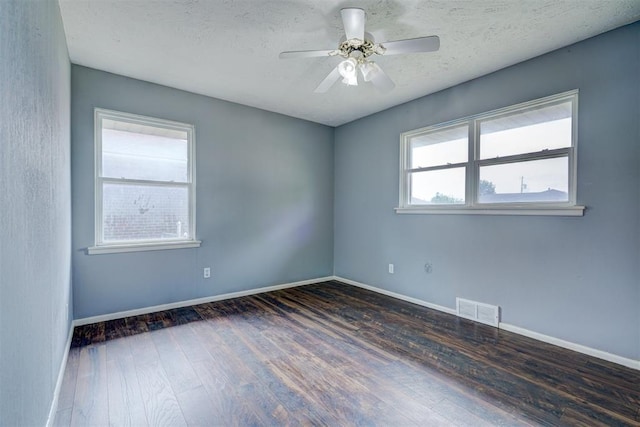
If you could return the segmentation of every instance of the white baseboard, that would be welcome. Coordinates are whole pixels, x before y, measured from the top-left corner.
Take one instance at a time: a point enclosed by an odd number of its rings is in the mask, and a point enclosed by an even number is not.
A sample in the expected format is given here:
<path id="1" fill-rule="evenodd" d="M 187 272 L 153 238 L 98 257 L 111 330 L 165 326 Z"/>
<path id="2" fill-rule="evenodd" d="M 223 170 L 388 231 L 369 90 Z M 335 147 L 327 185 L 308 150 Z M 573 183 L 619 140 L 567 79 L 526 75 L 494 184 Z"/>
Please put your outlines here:
<path id="1" fill-rule="evenodd" d="M 398 299 L 413 303 L 422 306 L 433 309 L 450 314 L 456 315 L 456 310 L 454 309 L 427 302 L 426 301 L 411 297 L 372 286 L 348 279 L 337 276 L 333 276 L 333 280 L 339 281 L 350 285 L 366 289 Z"/>
<path id="2" fill-rule="evenodd" d="M 108 314 L 82 318 L 74 320 L 74 326 L 78 326 L 128 317 L 190 306 L 229 299 L 252 295 L 283 289 L 296 287 L 333 280 L 333 276 L 319 278 L 265 287 L 230 293 L 171 303 L 118 312 Z"/>
<path id="3" fill-rule="evenodd" d="M 581 353 L 621 365 L 637 370 L 640 370 L 640 361 L 620 356 L 600 350 L 546 335 L 532 331 L 511 324 L 499 322 L 499 328 L 501 329 L 551 344 Z"/>
<path id="4" fill-rule="evenodd" d="M 532 331 L 511 324 L 499 322 L 498 328 L 534 339 L 568 349 L 614 363 L 640 371 L 640 361 L 624 357 L 557 338 Z M 333 276 L 334 280 L 373 291 L 382 294 L 430 308 L 449 314 L 456 315 L 456 310 L 454 309 L 434 304 L 418 299 L 382 289 L 337 276 Z"/>
<path id="5" fill-rule="evenodd" d="M 77 326 L 166 310 L 258 294 L 276 290 L 296 287 L 333 280 L 375 292 L 449 314 L 456 315 L 456 309 L 435 304 L 422 300 L 338 276 L 328 276 L 319 278 L 259 288 L 213 296 L 148 307 L 74 320 L 73 326 Z M 513 325 L 500 322 L 498 328 L 571 350 L 634 369 L 640 370 L 640 361 L 627 358 L 603 351 L 532 331 Z M 69 337 L 68 348 L 70 345 L 71 333 Z M 66 364 L 66 354 L 64 363 L 62 370 Z M 61 383 L 62 376 L 57 381 Z M 61 385 L 57 383 L 56 390 Z"/>
<path id="6" fill-rule="evenodd" d="M 72 322 L 69 330 L 62 361 L 61 362 L 57 379 L 55 387 L 52 401 L 46 424 L 46 427 L 50 427 L 53 426 L 58 407 L 59 396 L 64 377 L 72 340 L 74 328 L 74 323 Z"/>

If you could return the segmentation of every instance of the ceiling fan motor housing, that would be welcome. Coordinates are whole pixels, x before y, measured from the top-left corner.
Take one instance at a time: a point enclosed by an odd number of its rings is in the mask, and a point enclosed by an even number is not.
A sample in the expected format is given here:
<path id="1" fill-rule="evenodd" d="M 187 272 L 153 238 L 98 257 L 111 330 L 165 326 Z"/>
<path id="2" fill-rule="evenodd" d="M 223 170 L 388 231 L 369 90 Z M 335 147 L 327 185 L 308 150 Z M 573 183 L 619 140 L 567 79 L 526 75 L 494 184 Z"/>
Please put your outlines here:
<path id="1" fill-rule="evenodd" d="M 350 57 L 352 53 L 359 53 L 359 57 L 365 59 L 374 54 L 382 55 L 386 50 L 383 45 L 374 43 L 372 34 L 366 33 L 364 40 L 356 38 L 341 41 L 334 55 L 339 55 L 346 58 Z"/>

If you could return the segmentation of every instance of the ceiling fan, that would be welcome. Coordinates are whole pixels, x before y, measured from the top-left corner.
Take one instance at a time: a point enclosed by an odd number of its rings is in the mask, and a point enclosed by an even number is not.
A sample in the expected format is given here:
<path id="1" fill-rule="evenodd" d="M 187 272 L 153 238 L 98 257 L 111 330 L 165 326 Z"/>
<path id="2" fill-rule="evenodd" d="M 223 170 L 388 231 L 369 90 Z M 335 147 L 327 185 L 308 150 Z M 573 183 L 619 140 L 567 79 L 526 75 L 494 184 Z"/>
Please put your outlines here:
<path id="1" fill-rule="evenodd" d="M 329 50 L 284 51 L 280 53 L 279 59 L 337 56 L 344 58 L 327 76 L 316 88 L 313 92 L 322 93 L 328 91 L 341 77 L 343 84 L 358 86 L 358 70 L 365 82 L 370 82 L 377 88 L 383 91 L 388 91 L 394 88 L 395 84 L 381 68 L 369 58 L 373 55 L 387 55 L 438 51 L 440 44 L 439 36 L 432 36 L 376 43 L 373 36 L 365 31 L 365 13 L 363 9 L 357 8 L 345 8 L 340 11 L 345 32 L 336 50 Z"/>

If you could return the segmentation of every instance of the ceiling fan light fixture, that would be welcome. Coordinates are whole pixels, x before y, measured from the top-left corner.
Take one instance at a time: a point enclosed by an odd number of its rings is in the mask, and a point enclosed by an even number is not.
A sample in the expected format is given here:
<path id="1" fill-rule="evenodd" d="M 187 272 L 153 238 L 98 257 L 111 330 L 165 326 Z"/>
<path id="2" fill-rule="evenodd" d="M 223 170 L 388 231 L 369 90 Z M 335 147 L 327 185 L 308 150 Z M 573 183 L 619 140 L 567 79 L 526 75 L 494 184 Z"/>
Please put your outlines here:
<path id="1" fill-rule="evenodd" d="M 352 86 L 356 86 L 358 85 L 357 80 L 357 74 L 354 73 L 352 76 L 346 77 L 342 80 L 342 83 Z"/>
<path id="2" fill-rule="evenodd" d="M 353 58 L 348 58 L 341 62 L 338 66 L 338 70 L 341 76 L 346 80 L 350 81 L 357 77 L 357 68 L 358 62 Z"/>
<path id="3" fill-rule="evenodd" d="M 371 79 L 373 75 L 375 68 L 372 62 L 366 61 L 368 62 L 363 62 L 360 66 L 360 70 L 362 75 L 365 82 L 369 82 Z"/>

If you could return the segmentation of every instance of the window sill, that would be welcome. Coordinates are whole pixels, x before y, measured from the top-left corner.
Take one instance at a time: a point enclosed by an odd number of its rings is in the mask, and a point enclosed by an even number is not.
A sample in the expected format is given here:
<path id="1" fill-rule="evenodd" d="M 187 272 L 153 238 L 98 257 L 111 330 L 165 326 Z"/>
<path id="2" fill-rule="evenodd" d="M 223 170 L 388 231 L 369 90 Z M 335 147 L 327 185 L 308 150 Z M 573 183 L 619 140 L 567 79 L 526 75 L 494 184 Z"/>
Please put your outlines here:
<path id="1" fill-rule="evenodd" d="M 125 244 L 115 245 L 94 246 L 87 248 L 87 254 L 92 255 L 114 253 L 134 252 L 145 251 L 167 250 L 174 249 L 195 248 L 201 246 L 201 241 L 196 240 L 194 241 L 160 242 L 154 243 Z"/>
<path id="2" fill-rule="evenodd" d="M 570 206 L 568 207 L 528 207 L 508 208 L 502 207 L 498 208 L 476 207 L 445 208 L 413 207 L 399 207 L 394 209 L 397 214 L 444 214 L 449 215 L 453 214 L 464 215 L 503 215 L 526 216 L 584 216 L 585 206 Z"/>

